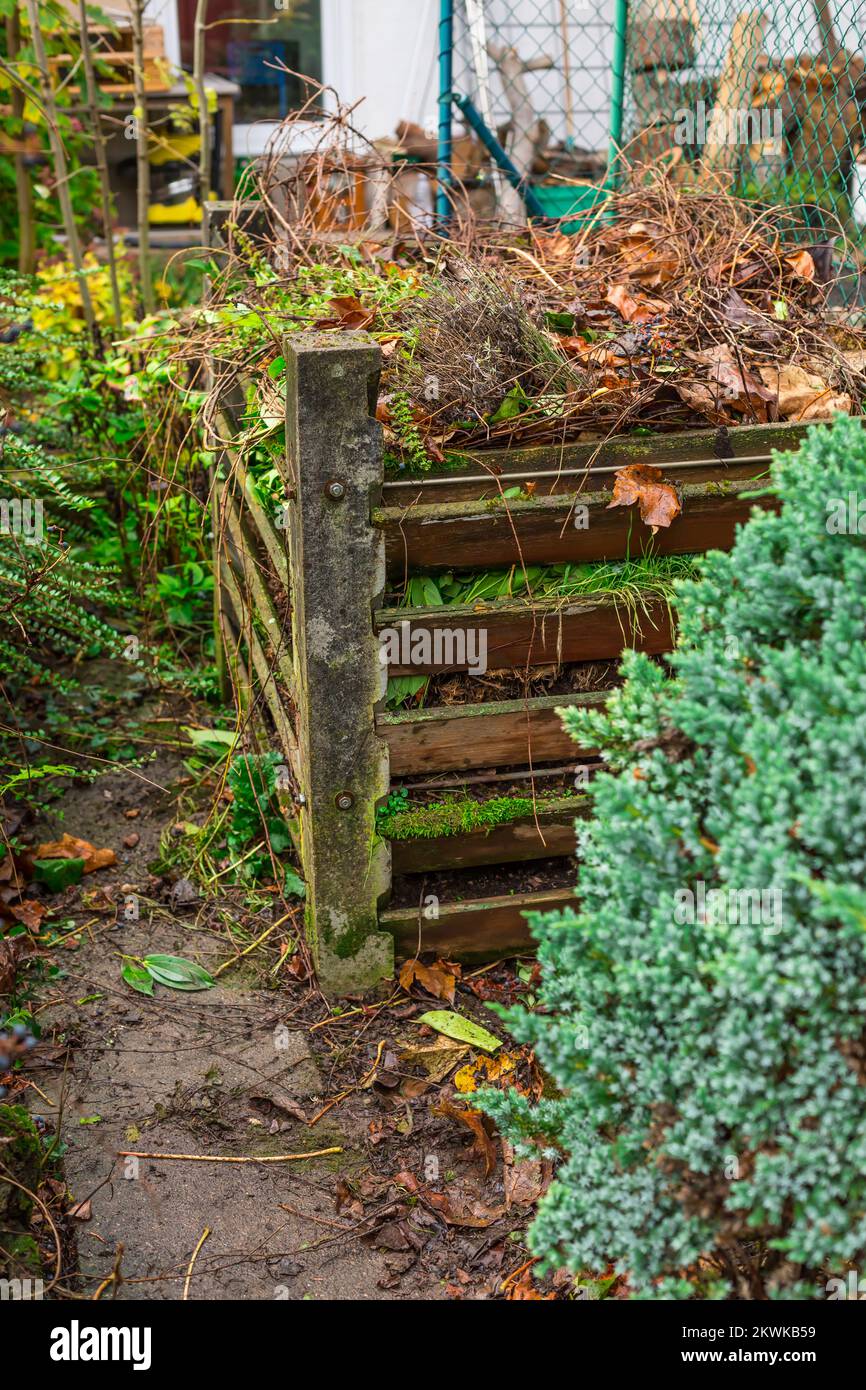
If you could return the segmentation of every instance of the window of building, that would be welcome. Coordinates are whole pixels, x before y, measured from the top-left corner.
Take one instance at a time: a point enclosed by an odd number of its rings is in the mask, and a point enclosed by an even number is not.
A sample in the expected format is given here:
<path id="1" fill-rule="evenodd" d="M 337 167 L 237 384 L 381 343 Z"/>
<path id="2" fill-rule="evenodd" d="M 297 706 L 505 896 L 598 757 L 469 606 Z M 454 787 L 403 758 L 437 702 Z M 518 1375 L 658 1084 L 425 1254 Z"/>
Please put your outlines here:
<path id="1" fill-rule="evenodd" d="M 282 0 L 278 9 L 274 0 L 210 0 L 207 13 L 206 70 L 236 82 L 242 90 L 234 108 L 236 122 L 251 123 L 261 120 L 278 120 L 307 103 L 310 90 L 298 74 L 322 80 L 321 0 Z M 182 63 L 192 69 L 194 25 L 197 0 L 178 0 Z M 233 17 L 244 22 L 228 23 Z"/>

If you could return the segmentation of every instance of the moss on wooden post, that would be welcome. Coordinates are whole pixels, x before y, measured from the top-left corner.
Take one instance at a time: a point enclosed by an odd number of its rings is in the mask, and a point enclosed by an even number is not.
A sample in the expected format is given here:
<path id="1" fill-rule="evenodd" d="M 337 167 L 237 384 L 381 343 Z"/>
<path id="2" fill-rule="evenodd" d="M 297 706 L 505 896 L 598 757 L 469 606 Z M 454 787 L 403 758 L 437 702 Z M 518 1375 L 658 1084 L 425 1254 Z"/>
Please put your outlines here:
<path id="1" fill-rule="evenodd" d="M 303 866 L 307 883 L 308 930 L 322 989 L 333 994 L 362 991 L 393 972 L 393 939 L 378 928 L 378 906 L 390 882 L 389 851 L 375 837 L 375 806 L 388 790 L 388 752 L 375 730 L 375 706 L 383 697 L 386 673 L 379 661 L 372 611 L 385 585 L 384 541 L 370 519 L 384 477 L 381 430 L 373 417 L 381 359 L 378 347 L 362 334 L 304 334 L 287 339 L 287 460 L 295 500 L 290 508 L 289 545 L 303 804 L 300 815 Z"/>

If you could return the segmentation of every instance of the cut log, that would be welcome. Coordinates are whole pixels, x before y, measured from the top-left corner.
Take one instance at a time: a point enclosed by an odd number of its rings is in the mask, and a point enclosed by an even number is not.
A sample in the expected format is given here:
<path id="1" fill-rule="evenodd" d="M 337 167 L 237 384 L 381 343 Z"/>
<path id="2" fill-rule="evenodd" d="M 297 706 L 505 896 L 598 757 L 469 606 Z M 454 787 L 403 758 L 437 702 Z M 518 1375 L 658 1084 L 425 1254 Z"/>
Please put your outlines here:
<path id="1" fill-rule="evenodd" d="M 829 0 L 813 0 L 816 22 L 821 39 L 821 49 L 818 56 L 831 65 L 842 55 L 842 49 L 837 36 L 830 7 Z"/>
<path id="2" fill-rule="evenodd" d="M 636 18 L 631 33 L 631 60 L 635 73 L 659 70 L 669 71 L 693 66 L 696 54 L 695 29 L 691 20 L 684 16 L 665 18 L 655 16 L 642 19 Z"/>
<path id="3" fill-rule="evenodd" d="M 536 159 L 549 137 L 549 127 L 535 115 L 524 75 L 531 71 L 548 71 L 555 65 L 552 58 L 542 55 L 526 60 L 521 57 L 515 48 L 489 43 L 488 55 L 498 70 L 505 97 L 511 112 L 512 139 L 508 152 L 521 177 L 530 177 Z M 526 223 L 526 209 L 519 193 L 503 180 L 499 211 L 505 221 L 517 225 Z"/>
<path id="4" fill-rule="evenodd" d="M 700 30 L 696 0 L 645 0 L 632 11 L 629 32 L 629 58 L 632 71 L 631 88 L 640 127 L 627 147 L 627 158 L 641 179 L 640 169 L 667 156 L 669 160 L 668 175 L 678 182 L 688 169 L 688 162 L 683 162 L 683 145 L 692 142 L 683 140 L 681 116 L 688 104 L 683 83 L 671 74 L 693 66 L 697 58 Z"/>
<path id="5" fill-rule="evenodd" d="M 740 113 L 751 109 L 754 76 L 764 49 L 768 20 L 763 10 L 749 10 L 741 13 L 735 18 L 728 50 L 721 73 L 715 102 L 709 124 L 701 174 L 701 182 L 710 182 L 726 175 L 731 179 L 736 172 L 740 153 L 738 142 Z"/>
<path id="6" fill-rule="evenodd" d="M 788 90 L 796 117 L 797 134 L 791 148 L 790 163 L 792 171 L 809 176 L 816 189 L 840 175 L 844 175 L 863 139 L 860 104 L 855 90 L 864 73 L 864 58 L 841 51 L 832 66 L 804 55 L 786 66 Z"/>

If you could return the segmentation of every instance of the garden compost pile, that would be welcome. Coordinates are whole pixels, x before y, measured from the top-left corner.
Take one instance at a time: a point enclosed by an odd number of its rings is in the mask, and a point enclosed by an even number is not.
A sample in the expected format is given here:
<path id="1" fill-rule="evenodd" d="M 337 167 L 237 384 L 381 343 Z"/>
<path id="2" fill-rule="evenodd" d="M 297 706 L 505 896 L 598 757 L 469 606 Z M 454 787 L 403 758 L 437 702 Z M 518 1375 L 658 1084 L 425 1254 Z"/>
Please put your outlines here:
<path id="1" fill-rule="evenodd" d="M 210 397 L 224 396 L 229 375 L 245 379 L 250 446 L 282 431 L 284 408 L 282 341 L 286 332 L 367 332 L 381 345 L 384 365 L 377 415 L 384 427 L 389 466 L 420 473 L 434 469 L 464 448 L 604 439 L 615 435 L 789 421 L 795 424 L 862 412 L 866 396 L 866 329 L 862 311 L 836 304 L 846 262 L 844 238 L 810 244 L 808 228 L 792 233 L 790 207 L 763 211 L 730 195 L 682 189 L 653 172 L 640 187 L 611 196 L 606 210 L 572 236 L 555 227 L 531 227 L 521 236 L 475 230 L 445 243 L 431 234 L 345 246 L 302 227 L 289 246 L 278 220 L 271 223 L 270 244 L 255 250 L 243 228 L 229 226 L 229 269 L 217 277 L 209 309 L 175 342 L 174 361 L 209 360 L 217 366 Z M 265 185 L 261 207 L 271 207 Z M 237 268 L 246 273 L 240 293 Z"/>
<path id="2" fill-rule="evenodd" d="M 565 437 L 591 440 L 642 428 L 652 431 L 826 419 L 838 412 L 860 415 L 866 395 L 866 329 L 850 311 L 827 304 L 834 284 L 832 243 L 799 247 L 786 241 L 768 214 L 756 219 L 754 207 L 724 194 L 703 195 L 678 190 L 662 180 L 613 199 L 614 218 L 572 235 L 535 229 L 519 244 L 503 243 L 451 258 L 430 294 L 411 306 L 414 343 L 409 358 L 392 373 L 411 397 L 416 424 L 432 449 L 472 443 L 542 442 Z"/>
<path id="3" fill-rule="evenodd" d="M 844 237 L 809 245 L 807 230 L 794 242 L 790 209 L 761 209 L 723 192 L 705 193 L 677 187 L 660 174 L 647 173 L 647 183 L 616 195 L 583 228 L 568 236 L 558 226 L 530 227 L 519 235 L 473 229 L 448 242 L 420 231 L 385 244 L 371 239 L 344 245 L 306 225 L 294 230 L 290 244 L 278 217 L 256 250 L 242 226 L 229 227 L 229 255 L 216 279 L 209 307 L 175 344 L 173 360 L 215 365 L 210 399 L 225 398 L 229 376 L 245 382 L 247 445 L 256 448 L 270 434 L 280 449 L 284 411 L 283 344 L 285 333 L 365 331 L 381 345 L 384 366 L 377 415 L 384 428 L 387 468 L 425 473 L 472 447 L 603 441 L 616 435 L 828 419 L 838 413 L 860 415 L 866 400 L 866 322 L 861 309 L 841 303 L 851 287 Z M 272 207 L 265 185 L 260 209 Z"/>

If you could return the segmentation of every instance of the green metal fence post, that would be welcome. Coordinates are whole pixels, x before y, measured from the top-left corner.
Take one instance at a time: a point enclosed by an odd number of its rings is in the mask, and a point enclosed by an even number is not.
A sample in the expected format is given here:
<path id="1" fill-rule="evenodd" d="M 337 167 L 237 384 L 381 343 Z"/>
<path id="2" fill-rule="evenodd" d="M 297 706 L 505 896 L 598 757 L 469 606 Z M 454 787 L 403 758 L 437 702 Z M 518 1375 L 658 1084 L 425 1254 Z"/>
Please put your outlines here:
<path id="1" fill-rule="evenodd" d="M 614 19 L 614 45 L 612 63 L 612 84 L 609 132 L 610 136 L 607 177 L 605 186 L 612 191 L 617 188 L 621 172 L 621 152 L 623 135 L 629 0 L 616 0 Z"/>
<path id="2" fill-rule="evenodd" d="M 440 85 L 439 108 L 437 220 L 443 229 L 449 220 L 451 209 L 449 190 L 452 181 L 451 170 L 453 141 L 452 110 L 454 23 L 454 0 L 440 0 L 439 43 L 439 69 Z"/>

